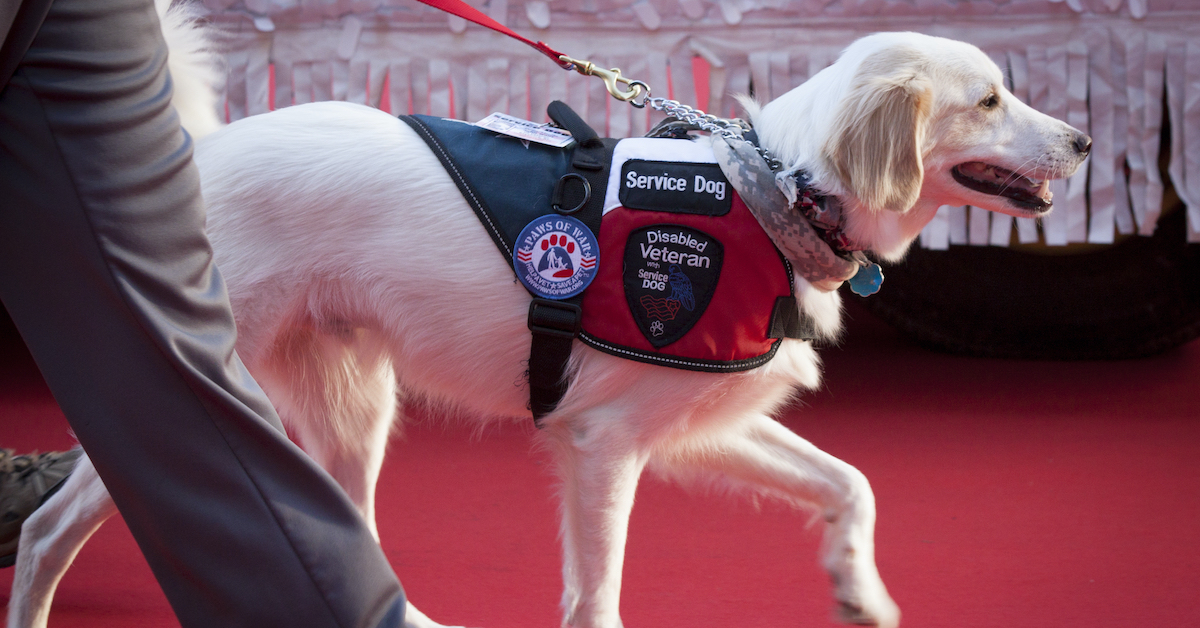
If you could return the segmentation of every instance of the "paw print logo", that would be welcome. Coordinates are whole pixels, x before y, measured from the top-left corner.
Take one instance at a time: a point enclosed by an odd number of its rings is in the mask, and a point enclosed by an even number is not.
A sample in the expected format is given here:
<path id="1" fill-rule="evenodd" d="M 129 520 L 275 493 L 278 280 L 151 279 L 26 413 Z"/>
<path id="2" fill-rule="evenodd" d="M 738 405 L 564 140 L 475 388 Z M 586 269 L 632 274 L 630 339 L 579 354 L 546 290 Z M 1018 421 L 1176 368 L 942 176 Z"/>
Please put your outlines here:
<path id="1" fill-rule="evenodd" d="M 655 336 L 661 336 L 664 332 L 664 326 L 662 322 L 658 320 L 654 320 L 650 326 L 651 333 Z"/>
<path id="2" fill-rule="evenodd" d="M 594 236 L 584 223 L 571 217 L 552 214 L 535 219 L 523 229 L 517 239 L 518 246 L 514 249 L 513 266 L 519 280 L 532 293 L 540 298 L 562 299 L 577 295 L 584 290 L 596 275 L 598 262 Z"/>

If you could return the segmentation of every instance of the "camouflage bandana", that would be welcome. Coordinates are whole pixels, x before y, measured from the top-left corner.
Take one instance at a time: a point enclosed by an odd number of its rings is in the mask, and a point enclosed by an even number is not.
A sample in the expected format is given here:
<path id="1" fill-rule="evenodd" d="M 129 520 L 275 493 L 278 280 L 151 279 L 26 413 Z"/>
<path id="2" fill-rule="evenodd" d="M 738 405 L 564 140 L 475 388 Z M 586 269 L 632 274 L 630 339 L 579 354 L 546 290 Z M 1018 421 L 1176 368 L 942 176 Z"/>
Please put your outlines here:
<path id="1" fill-rule="evenodd" d="M 777 185 L 776 176 L 751 143 L 742 138 L 713 134 L 714 155 L 723 172 L 769 237 L 788 260 L 796 271 L 814 286 L 823 291 L 832 291 L 857 274 L 861 263 L 840 257 L 820 236 L 806 217 L 792 209 L 792 203 Z M 797 191 L 793 186 L 790 190 L 794 195 Z"/>

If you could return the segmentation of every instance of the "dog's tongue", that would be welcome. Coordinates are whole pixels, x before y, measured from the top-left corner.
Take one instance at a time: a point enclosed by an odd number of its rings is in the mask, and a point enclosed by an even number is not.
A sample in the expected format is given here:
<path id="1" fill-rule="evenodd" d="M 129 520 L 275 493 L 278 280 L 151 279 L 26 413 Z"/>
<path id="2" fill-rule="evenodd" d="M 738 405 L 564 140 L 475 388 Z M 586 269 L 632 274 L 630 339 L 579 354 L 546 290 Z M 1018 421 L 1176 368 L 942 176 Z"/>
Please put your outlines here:
<path id="1" fill-rule="evenodd" d="M 1049 190 L 1049 180 L 1036 181 L 1001 167 L 979 162 L 972 162 L 964 165 L 960 168 L 966 175 L 979 181 L 996 185 L 1003 189 L 1018 189 L 1040 198 L 1048 203 L 1052 200 L 1053 193 Z"/>
<path id="2" fill-rule="evenodd" d="M 1023 189 L 1033 194 L 1044 197 L 1048 192 L 1047 182 L 1038 183 L 1014 172 L 1000 167 L 980 162 L 973 162 L 964 165 L 962 169 L 967 175 L 978 180 L 1006 187 Z"/>

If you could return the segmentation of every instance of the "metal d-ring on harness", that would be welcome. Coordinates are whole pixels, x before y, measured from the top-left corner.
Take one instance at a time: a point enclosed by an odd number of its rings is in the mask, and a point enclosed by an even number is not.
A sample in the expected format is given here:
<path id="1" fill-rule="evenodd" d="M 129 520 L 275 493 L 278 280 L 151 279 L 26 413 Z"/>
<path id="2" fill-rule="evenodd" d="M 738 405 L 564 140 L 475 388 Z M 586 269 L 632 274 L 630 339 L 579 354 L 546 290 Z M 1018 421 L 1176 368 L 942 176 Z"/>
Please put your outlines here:
<path id="1" fill-rule="evenodd" d="M 553 191 L 552 202 L 552 208 L 558 213 L 564 215 L 571 215 L 586 207 L 592 196 L 592 188 L 589 181 L 582 175 L 576 172 L 568 172 L 558 180 Z M 572 206 L 568 207 L 563 206 L 567 186 L 572 182 L 578 182 L 582 187 L 582 199 Z"/>

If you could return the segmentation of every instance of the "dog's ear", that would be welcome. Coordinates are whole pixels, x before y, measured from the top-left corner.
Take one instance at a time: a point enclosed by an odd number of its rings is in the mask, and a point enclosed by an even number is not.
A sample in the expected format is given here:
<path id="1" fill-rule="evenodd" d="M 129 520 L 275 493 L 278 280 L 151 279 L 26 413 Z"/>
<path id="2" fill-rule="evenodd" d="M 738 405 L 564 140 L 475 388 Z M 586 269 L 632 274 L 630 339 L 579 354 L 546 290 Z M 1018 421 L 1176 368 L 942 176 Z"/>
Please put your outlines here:
<path id="1" fill-rule="evenodd" d="M 843 185 L 867 207 L 904 212 L 918 200 L 923 180 L 922 148 L 932 107 L 932 84 L 927 75 L 916 69 L 917 63 L 905 62 L 904 55 L 890 51 L 874 55 L 863 62 L 850 92 L 843 101 L 825 152 Z"/>

